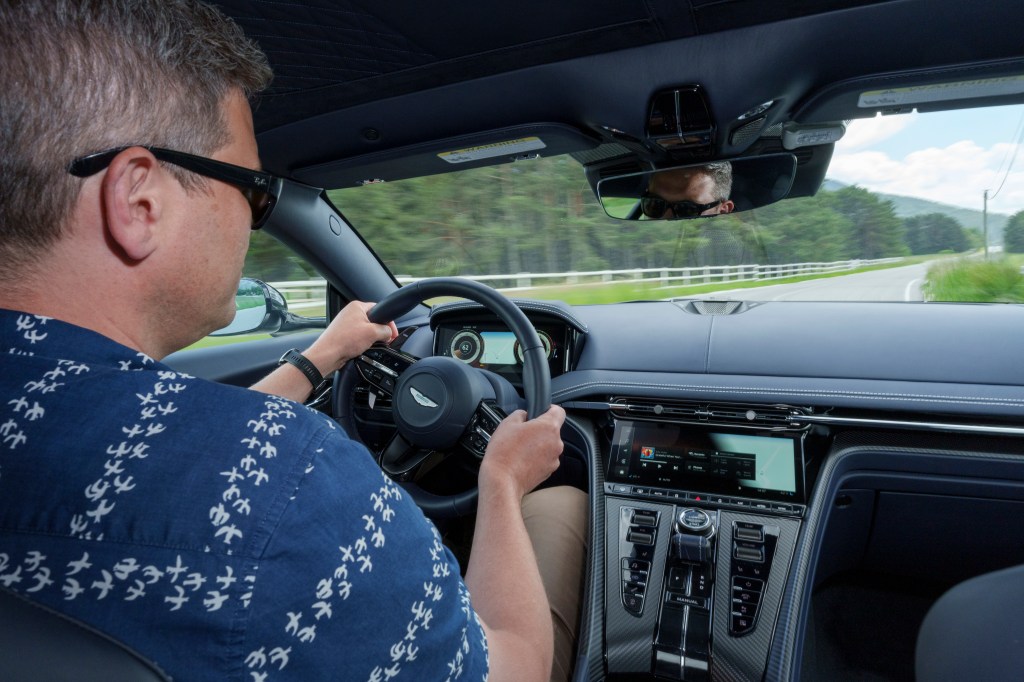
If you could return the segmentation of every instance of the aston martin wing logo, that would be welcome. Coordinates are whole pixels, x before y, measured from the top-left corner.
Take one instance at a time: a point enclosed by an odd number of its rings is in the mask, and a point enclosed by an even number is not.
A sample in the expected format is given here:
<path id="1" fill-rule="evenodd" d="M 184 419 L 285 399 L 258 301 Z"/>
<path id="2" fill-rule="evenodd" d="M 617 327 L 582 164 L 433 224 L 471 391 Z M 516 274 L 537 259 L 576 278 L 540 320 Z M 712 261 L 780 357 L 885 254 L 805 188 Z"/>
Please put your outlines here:
<path id="1" fill-rule="evenodd" d="M 409 390 L 415 401 L 420 405 L 430 408 L 437 408 L 438 404 L 420 391 L 413 387 L 410 387 Z"/>

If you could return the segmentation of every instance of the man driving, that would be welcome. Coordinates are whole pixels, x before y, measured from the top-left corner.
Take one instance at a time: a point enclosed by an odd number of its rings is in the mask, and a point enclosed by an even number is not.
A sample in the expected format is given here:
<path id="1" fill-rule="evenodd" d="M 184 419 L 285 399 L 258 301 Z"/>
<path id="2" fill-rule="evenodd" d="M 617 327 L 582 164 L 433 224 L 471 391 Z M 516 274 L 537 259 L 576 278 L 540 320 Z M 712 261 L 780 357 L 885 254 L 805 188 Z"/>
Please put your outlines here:
<path id="1" fill-rule="evenodd" d="M 475 543 L 465 574 L 418 508 L 331 419 L 302 405 L 312 386 L 300 369 L 285 363 L 251 390 L 211 383 L 175 371 L 160 360 L 229 322 L 251 231 L 263 225 L 273 207 L 260 166 L 249 102 L 272 78 L 265 57 L 236 25 L 212 8 L 192 0 L 14 0 L 0 4 L 0 163 L 5 181 L 0 208 L 0 585 L 107 632 L 181 680 L 437 679 L 542 680 L 566 672 L 572 644 L 553 674 L 553 618 L 522 508 L 575 530 L 585 524 L 586 496 L 577 490 L 549 488 L 527 496 L 558 467 L 564 412 L 557 405 L 533 421 L 517 411 L 495 431 L 480 468 Z M 368 321 L 369 303 L 352 302 L 303 355 L 325 376 L 376 342 L 394 339 L 396 327 Z M 578 586 L 584 539 L 580 536 L 558 563 Z"/>

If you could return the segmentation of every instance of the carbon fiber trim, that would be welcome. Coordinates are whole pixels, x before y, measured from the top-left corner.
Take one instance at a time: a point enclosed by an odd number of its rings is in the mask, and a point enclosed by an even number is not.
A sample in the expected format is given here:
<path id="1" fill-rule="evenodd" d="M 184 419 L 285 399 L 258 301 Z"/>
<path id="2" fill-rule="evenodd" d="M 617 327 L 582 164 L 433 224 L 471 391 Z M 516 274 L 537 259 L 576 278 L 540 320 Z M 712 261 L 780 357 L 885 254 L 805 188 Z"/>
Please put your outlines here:
<path id="1" fill-rule="evenodd" d="M 712 681 L 717 682 L 755 682 L 765 679 L 764 672 L 779 610 L 800 527 L 800 521 L 780 517 L 754 515 L 722 511 L 720 517 L 717 568 L 712 633 Z M 780 532 L 768 579 L 762 599 L 755 629 L 751 633 L 735 638 L 729 634 L 731 613 L 732 589 L 730 578 L 733 524 L 738 521 L 778 527 Z"/>
<path id="2" fill-rule="evenodd" d="M 660 513 L 654 550 L 646 593 L 646 601 L 642 614 L 638 617 L 626 611 L 622 603 L 621 579 L 606 579 L 604 587 L 607 668 L 609 673 L 651 673 L 654 635 L 659 613 L 659 604 L 663 589 L 664 571 L 670 540 L 674 508 L 670 505 L 661 505 L 630 499 L 606 497 L 605 521 L 606 533 L 605 560 L 606 576 L 620 576 L 619 521 L 623 507 Z"/>
<path id="3" fill-rule="evenodd" d="M 593 425 L 587 420 L 567 416 L 565 424 L 574 430 L 584 442 L 588 460 L 590 511 L 588 554 L 585 571 L 581 607 L 577 655 L 573 676 L 574 682 L 585 682 L 604 678 L 604 625 L 603 621 L 604 547 L 604 469 Z"/>

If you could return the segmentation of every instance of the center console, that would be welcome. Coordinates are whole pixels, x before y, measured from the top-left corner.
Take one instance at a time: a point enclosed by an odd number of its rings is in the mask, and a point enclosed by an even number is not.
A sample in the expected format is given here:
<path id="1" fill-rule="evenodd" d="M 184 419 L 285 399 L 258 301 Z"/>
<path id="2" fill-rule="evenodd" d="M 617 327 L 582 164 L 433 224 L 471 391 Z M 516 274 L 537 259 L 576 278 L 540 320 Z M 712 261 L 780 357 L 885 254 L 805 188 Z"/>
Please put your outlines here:
<path id="1" fill-rule="evenodd" d="M 610 676 L 693 681 L 718 680 L 761 680 L 804 509 L 804 433 L 798 429 L 744 429 L 740 427 L 619 419 L 615 424 L 606 472 L 606 555 L 605 612 L 606 668 Z"/>

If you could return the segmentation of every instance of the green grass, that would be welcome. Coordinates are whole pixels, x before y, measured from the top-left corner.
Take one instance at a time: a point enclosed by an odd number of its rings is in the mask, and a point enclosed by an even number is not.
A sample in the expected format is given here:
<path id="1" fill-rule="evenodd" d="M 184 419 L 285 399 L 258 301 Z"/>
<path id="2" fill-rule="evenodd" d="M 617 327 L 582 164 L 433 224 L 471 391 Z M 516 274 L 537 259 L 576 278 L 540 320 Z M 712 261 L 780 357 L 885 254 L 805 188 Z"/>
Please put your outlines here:
<path id="1" fill-rule="evenodd" d="M 930 268 L 924 288 L 928 300 L 959 302 L 987 302 L 1020 303 L 1024 302 L 1024 276 L 1021 272 L 1021 257 L 1015 257 L 996 261 L 971 261 L 963 260 L 935 265 Z"/>

